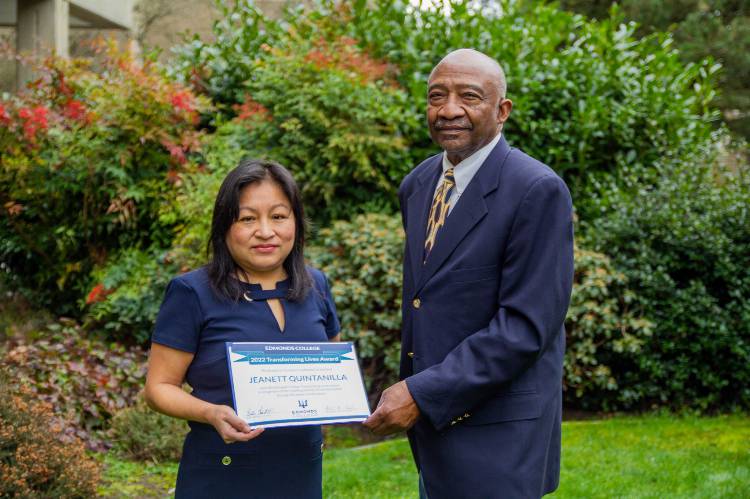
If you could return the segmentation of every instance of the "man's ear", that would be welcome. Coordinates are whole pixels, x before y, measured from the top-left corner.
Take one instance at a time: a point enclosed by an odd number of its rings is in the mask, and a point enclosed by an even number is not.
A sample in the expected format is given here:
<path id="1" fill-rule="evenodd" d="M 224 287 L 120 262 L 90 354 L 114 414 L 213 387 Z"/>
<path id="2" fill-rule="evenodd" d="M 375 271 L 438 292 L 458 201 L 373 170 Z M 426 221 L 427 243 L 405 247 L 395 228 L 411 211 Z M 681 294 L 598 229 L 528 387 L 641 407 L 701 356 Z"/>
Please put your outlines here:
<path id="1" fill-rule="evenodd" d="M 507 99 L 501 99 L 500 104 L 499 102 L 498 109 L 497 118 L 499 124 L 503 124 L 509 118 L 512 108 L 513 104 L 511 100 Z"/>

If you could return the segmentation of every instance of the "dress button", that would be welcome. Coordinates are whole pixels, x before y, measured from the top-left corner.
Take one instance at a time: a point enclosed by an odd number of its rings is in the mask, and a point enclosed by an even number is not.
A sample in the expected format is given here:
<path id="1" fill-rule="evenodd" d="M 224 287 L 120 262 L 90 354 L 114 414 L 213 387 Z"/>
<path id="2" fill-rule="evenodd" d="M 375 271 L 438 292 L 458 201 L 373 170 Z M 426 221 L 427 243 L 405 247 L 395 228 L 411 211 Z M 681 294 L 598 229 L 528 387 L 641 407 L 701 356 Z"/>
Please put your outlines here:
<path id="1" fill-rule="evenodd" d="M 221 461 L 224 466 L 231 464 L 232 460 L 230 456 L 224 456 Z"/>
<path id="2" fill-rule="evenodd" d="M 413 306 L 415 309 L 419 309 L 421 305 L 421 301 L 419 298 L 415 298 L 413 301 Z"/>
<path id="3" fill-rule="evenodd" d="M 409 358 L 413 358 L 414 356 L 414 352 L 408 352 L 407 355 Z"/>

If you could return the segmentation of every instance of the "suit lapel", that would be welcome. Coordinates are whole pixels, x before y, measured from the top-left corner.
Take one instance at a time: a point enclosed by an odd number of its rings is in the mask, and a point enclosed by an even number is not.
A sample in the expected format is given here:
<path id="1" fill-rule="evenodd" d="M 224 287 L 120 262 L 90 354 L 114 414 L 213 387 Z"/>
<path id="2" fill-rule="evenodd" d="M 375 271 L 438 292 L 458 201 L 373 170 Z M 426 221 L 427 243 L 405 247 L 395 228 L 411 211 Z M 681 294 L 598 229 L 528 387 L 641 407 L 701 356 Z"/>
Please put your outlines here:
<path id="1" fill-rule="evenodd" d="M 485 201 L 485 197 L 499 186 L 500 173 L 510 149 L 503 136 L 498 143 L 474 176 L 447 218 L 444 226 L 440 229 L 434 246 L 424 267 L 420 273 L 414 273 L 419 276 L 415 288 L 415 292 L 419 292 L 429 279 L 435 274 L 457 246 L 474 227 L 488 212 Z M 422 215 L 421 245 L 419 251 L 423 251 L 427 213 L 425 210 Z M 418 261 L 421 265 L 421 255 Z"/>
<path id="2" fill-rule="evenodd" d="M 413 285 L 417 284 L 423 269 L 424 246 L 426 234 L 426 227 L 429 210 L 431 205 L 436 184 L 442 174 L 442 154 L 438 154 L 431 162 L 417 177 L 418 185 L 407 201 L 407 239 L 412 269 Z"/>

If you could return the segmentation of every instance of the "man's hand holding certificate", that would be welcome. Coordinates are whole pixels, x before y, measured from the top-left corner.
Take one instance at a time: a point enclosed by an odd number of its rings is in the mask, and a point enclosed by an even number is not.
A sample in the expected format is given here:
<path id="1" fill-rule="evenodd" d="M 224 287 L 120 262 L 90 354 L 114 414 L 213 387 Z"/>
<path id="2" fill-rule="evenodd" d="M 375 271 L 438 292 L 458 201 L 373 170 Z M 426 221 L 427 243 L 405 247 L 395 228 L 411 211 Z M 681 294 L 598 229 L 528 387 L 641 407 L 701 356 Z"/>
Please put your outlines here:
<path id="1" fill-rule="evenodd" d="M 347 342 L 297 343 L 227 342 L 226 347 L 235 406 L 237 415 L 253 426 L 271 427 L 352 422 L 364 421 L 370 413 L 362 378 L 353 344 Z"/>

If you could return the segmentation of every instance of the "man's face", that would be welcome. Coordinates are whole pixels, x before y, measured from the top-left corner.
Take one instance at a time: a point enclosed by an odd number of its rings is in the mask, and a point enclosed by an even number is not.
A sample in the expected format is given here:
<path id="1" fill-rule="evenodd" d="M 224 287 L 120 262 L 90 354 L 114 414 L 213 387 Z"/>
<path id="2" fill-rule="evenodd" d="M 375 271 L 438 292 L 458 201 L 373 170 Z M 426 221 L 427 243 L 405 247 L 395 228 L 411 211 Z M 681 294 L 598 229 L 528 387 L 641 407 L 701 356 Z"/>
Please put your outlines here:
<path id="1" fill-rule="evenodd" d="M 505 112 L 497 83 L 489 72 L 480 66 L 444 60 L 433 72 L 429 82 L 427 115 L 431 138 L 446 151 L 451 162 L 456 164 L 490 142 L 500 131 L 510 109 Z"/>

